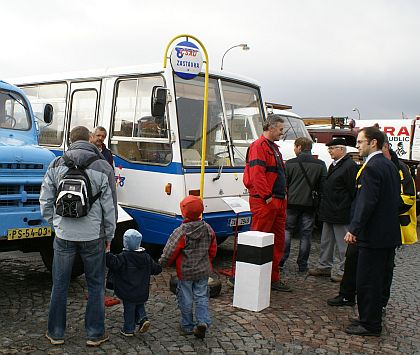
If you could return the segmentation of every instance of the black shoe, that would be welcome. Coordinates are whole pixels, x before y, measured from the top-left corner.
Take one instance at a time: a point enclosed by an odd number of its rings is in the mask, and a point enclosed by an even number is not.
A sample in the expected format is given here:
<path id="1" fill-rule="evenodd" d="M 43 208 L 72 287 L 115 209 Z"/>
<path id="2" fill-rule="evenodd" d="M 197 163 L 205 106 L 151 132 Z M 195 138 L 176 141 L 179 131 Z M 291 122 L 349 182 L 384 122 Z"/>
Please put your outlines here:
<path id="1" fill-rule="evenodd" d="M 374 336 L 379 337 L 381 333 L 380 331 L 376 331 L 376 332 L 368 330 L 363 326 L 359 324 L 355 325 L 354 324 L 350 324 L 345 330 L 346 333 L 349 334 L 363 336 Z"/>
<path id="2" fill-rule="evenodd" d="M 299 273 L 304 273 L 308 272 L 308 267 L 299 267 L 298 270 Z"/>
<path id="3" fill-rule="evenodd" d="M 276 281 L 271 283 L 271 289 L 276 291 L 285 292 L 292 292 L 291 288 L 285 284 L 281 281 Z"/>
<path id="4" fill-rule="evenodd" d="M 193 332 L 194 336 L 200 339 L 204 339 L 206 334 L 207 326 L 205 323 L 199 323 L 193 330 Z"/>
<path id="5" fill-rule="evenodd" d="M 341 306 L 354 306 L 356 301 L 348 299 L 340 295 L 339 295 L 334 298 L 328 299 L 327 301 L 328 305 L 332 306 L 336 306 L 340 307 Z"/>
<path id="6" fill-rule="evenodd" d="M 355 318 L 350 318 L 349 321 L 350 321 L 350 325 L 359 325 L 360 323 L 360 322 L 359 318 L 353 317 Z"/>

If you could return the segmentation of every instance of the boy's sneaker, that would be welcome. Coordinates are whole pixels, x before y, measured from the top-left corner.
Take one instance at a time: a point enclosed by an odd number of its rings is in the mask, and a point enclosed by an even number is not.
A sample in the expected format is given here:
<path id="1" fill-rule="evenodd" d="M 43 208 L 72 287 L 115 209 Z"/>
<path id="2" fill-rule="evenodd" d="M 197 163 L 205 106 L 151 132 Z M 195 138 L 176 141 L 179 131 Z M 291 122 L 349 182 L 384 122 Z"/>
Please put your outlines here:
<path id="1" fill-rule="evenodd" d="M 121 334 L 126 337 L 132 337 L 134 336 L 134 332 L 127 332 L 122 329 L 120 330 L 120 334 Z"/>
<path id="2" fill-rule="evenodd" d="M 291 288 L 287 285 L 281 281 L 276 281 L 271 283 L 271 289 L 276 291 L 285 292 L 292 292 Z"/>
<path id="3" fill-rule="evenodd" d="M 49 340 L 52 345 L 60 345 L 64 344 L 64 339 L 57 339 L 52 337 L 47 333 L 49 332 L 46 332 L 45 337 Z"/>
<path id="4" fill-rule="evenodd" d="M 190 335 L 194 333 L 192 332 L 194 331 L 190 330 L 183 328 L 180 324 L 179 326 L 179 333 L 182 335 Z"/>
<path id="5" fill-rule="evenodd" d="M 105 333 L 104 334 L 104 335 L 98 338 L 94 339 L 89 339 L 86 341 L 86 345 L 92 347 L 100 346 L 103 343 L 109 340 L 109 335 Z"/>
<path id="6" fill-rule="evenodd" d="M 331 306 L 337 306 L 335 307 L 346 306 L 353 306 L 355 305 L 355 301 L 346 298 L 341 295 L 339 295 L 335 297 L 327 300 L 327 304 Z"/>
<path id="7" fill-rule="evenodd" d="M 147 318 L 143 318 L 140 322 L 139 325 L 139 329 L 137 330 L 141 333 L 144 333 L 148 331 L 150 327 L 151 323 L 150 322 Z"/>
<path id="8" fill-rule="evenodd" d="M 194 328 L 193 332 L 194 336 L 200 339 L 204 339 L 206 334 L 207 326 L 205 323 L 200 323 Z"/>

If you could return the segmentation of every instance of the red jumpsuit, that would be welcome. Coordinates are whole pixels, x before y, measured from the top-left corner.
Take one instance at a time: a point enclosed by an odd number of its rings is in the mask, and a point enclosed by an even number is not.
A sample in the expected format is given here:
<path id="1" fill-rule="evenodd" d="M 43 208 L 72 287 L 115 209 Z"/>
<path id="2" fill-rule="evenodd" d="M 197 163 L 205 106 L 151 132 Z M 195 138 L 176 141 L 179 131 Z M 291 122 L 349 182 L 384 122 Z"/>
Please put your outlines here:
<path id="1" fill-rule="evenodd" d="M 287 205 L 286 198 L 286 185 L 284 165 L 281 154 L 277 146 L 262 135 L 261 137 L 250 145 L 247 155 L 247 162 L 244 173 L 244 184 L 248 189 L 250 197 L 249 199 L 252 218 L 251 230 L 274 233 L 274 241 L 272 271 L 271 280 L 274 282 L 280 280 L 279 263 L 283 255 L 285 235 L 286 209 Z"/>

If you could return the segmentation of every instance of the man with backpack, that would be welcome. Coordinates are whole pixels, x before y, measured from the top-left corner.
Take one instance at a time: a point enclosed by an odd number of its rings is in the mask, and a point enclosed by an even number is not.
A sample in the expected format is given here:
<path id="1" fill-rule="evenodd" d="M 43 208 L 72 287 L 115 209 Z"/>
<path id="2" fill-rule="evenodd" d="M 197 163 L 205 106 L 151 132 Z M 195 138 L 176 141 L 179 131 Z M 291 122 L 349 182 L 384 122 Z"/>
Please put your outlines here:
<path id="1" fill-rule="evenodd" d="M 57 157 L 50 165 L 42 183 L 40 198 L 40 203 L 42 215 L 53 227 L 55 231 L 52 275 L 53 283 L 49 308 L 48 327 L 46 334 L 47 339 L 54 345 L 63 344 L 66 325 L 66 311 L 67 295 L 75 254 L 79 254 L 84 264 L 84 268 L 89 295 L 86 309 L 85 324 L 88 346 L 98 346 L 109 339 L 105 331 L 104 318 L 105 250 L 109 248 L 115 232 L 117 215 L 117 204 L 114 171 L 94 145 L 89 143 L 90 131 L 85 127 L 79 126 L 72 129 L 70 133 L 71 145 L 62 157 Z"/>

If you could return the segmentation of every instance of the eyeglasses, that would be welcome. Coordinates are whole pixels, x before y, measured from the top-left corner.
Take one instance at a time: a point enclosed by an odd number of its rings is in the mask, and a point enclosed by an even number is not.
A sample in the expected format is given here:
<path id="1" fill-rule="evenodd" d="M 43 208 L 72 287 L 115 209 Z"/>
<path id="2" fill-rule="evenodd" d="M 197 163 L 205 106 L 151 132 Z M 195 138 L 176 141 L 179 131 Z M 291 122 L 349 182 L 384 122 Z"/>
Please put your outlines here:
<path id="1" fill-rule="evenodd" d="M 327 149 L 329 150 L 338 149 L 339 148 L 340 149 L 343 147 L 337 146 L 329 146 Z"/>
<path id="2" fill-rule="evenodd" d="M 368 139 L 364 139 L 362 140 L 357 140 L 356 144 L 357 143 L 359 145 L 364 142 L 368 142 L 369 145 L 370 141 Z"/>

